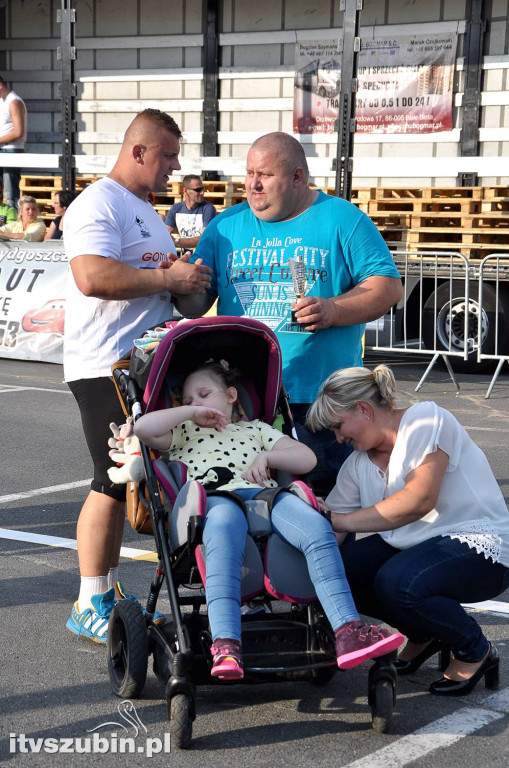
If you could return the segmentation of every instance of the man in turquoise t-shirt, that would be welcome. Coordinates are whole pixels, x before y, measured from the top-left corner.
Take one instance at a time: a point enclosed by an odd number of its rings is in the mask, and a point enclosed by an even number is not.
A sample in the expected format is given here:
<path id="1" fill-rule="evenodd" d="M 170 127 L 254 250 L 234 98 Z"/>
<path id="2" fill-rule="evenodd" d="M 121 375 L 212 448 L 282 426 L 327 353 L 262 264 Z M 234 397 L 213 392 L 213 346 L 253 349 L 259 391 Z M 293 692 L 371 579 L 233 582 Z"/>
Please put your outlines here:
<path id="1" fill-rule="evenodd" d="M 211 222 L 201 237 L 193 256 L 212 268 L 211 287 L 205 303 L 202 296 L 175 297 L 177 307 L 184 316 L 202 315 L 218 295 L 218 314 L 254 317 L 263 321 L 275 331 L 282 349 L 284 382 L 288 391 L 298 434 L 319 456 L 313 486 L 320 496 L 332 487 L 346 448 L 337 444 L 332 432 L 311 437 L 304 428 L 305 414 L 322 381 L 337 368 L 362 365 L 362 338 L 366 322 L 379 318 L 402 297 L 400 278 L 386 244 L 369 217 L 349 202 L 309 188 L 307 162 L 301 144 L 289 134 L 277 132 L 260 137 L 250 148 L 247 159 L 246 201 L 225 211 Z M 292 271 L 302 276 L 294 282 Z"/>
<path id="2" fill-rule="evenodd" d="M 17 211 L 15 207 L 10 206 L 3 202 L 3 182 L 0 181 L 0 226 L 3 226 L 4 224 L 16 221 L 17 217 Z"/>

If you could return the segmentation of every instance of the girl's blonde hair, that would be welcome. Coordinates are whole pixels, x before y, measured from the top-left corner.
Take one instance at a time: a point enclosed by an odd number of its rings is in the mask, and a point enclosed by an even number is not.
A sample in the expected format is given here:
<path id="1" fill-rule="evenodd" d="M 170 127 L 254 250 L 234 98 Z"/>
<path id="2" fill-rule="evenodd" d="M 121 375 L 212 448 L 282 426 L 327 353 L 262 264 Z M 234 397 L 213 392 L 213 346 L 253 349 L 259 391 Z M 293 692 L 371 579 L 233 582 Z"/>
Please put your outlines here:
<path id="1" fill-rule="evenodd" d="M 338 420 L 338 415 L 341 411 L 353 410 L 359 401 L 369 402 L 376 407 L 390 409 L 394 407 L 396 396 L 396 382 L 392 372 L 386 365 L 378 365 L 372 370 L 365 367 L 354 367 L 337 370 L 329 376 L 321 386 L 316 399 L 309 410 L 306 419 L 306 424 L 311 431 L 332 427 Z"/>

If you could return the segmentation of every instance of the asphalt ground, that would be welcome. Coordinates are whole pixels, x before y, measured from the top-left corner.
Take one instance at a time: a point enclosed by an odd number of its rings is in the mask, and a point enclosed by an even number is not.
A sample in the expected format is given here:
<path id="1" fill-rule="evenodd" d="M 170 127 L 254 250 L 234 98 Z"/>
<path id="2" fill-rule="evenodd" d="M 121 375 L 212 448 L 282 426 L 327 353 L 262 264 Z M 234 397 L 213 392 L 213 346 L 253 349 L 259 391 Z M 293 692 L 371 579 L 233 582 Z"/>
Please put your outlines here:
<path id="1" fill-rule="evenodd" d="M 76 551 L 60 545 L 75 538 L 76 519 L 87 492 L 90 465 L 75 403 L 62 380 L 61 366 L 3 359 L 0 363 L 0 399 L 2 454 L 0 465 L 0 607 L 1 687 L 0 696 L 2 766 L 93 766 L 100 751 L 102 766 L 151 764 L 158 766 L 246 767 L 284 765 L 336 768 L 410 765 L 419 768 L 468 768 L 508 766 L 509 661 L 508 594 L 500 596 L 496 605 L 472 609 L 488 636 L 501 651 L 501 684 L 499 693 L 488 692 L 480 682 L 470 696 L 458 699 L 433 697 L 427 693 L 428 684 L 439 676 L 431 662 L 409 677 L 400 678 L 391 734 L 374 732 L 366 696 L 369 664 L 338 674 L 323 687 L 304 682 L 199 687 L 191 750 L 165 752 L 164 736 L 168 731 L 164 688 L 153 675 L 150 664 L 146 687 L 135 705 L 140 723 L 138 736 L 117 711 L 119 702 L 110 689 L 104 648 L 84 640 L 78 641 L 65 627 L 79 584 Z M 430 398 L 452 411 L 487 454 L 505 497 L 509 496 L 508 444 L 509 408 L 509 376 L 504 369 L 489 400 L 484 399 L 491 376 L 460 375 L 458 394 L 445 369 L 435 366 L 420 392 L 413 391 L 425 370 L 426 359 L 367 353 L 365 363 L 389 362 L 399 383 L 401 405 Z M 126 590 L 146 599 L 154 564 L 123 557 L 120 572 Z M 126 525 L 124 547 L 153 551 L 153 539 L 136 534 Z M 118 738 L 131 737 L 137 754 L 121 754 Z M 92 728 L 98 736 L 89 753 L 68 753 L 92 738 Z M 99 727 L 108 722 L 121 723 L 127 730 L 115 725 Z M 169 610 L 164 595 L 159 608 Z M 33 541 L 34 533 L 44 538 Z"/>

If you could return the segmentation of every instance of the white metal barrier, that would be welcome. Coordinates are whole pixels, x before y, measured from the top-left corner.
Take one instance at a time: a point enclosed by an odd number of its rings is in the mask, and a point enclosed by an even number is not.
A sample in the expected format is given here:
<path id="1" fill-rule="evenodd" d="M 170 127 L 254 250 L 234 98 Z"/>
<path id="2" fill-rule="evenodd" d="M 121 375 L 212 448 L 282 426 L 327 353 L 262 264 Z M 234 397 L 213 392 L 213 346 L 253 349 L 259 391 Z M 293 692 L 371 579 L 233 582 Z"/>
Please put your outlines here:
<path id="1" fill-rule="evenodd" d="M 492 325 L 491 333 L 487 345 L 477 344 L 477 359 L 479 363 L 485 360 L 497 360 L 497 365 L 486 394 L 485 399 L 489 398 L 504 363 L 509 360 L 509 254 L 489 254 L 482 261 L 479 268 L 479 290 L 480 328 L 485 324 Z"/>
<path id="2" fill-rule="evenodd" d="M 415 391 L 419 390 L 438 359 L 443 359 L 454 385 L 460 389 L 448 358 L 454 357 L 466 360 L 476 347 L 477 339 L 472 337 L 467 308 L 470 302 L 469 291 L 469 263 L 466 257 L 455 251 L 447 252 L 397 251 L 392 254 L 403 280 L 404 296 L 398 307 L 376 323 L 374 344 L 368 344 L 373 350 L 396 352 L 419 355 L 432 355 L 432 359 L 417 386 Z"/>

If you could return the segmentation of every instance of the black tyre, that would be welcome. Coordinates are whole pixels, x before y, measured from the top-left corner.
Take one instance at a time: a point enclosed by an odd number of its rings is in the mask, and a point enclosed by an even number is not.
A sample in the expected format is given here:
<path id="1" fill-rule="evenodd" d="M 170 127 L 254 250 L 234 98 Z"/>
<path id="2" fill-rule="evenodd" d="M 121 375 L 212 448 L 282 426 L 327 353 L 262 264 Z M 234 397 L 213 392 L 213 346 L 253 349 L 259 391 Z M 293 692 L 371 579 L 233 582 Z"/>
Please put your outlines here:
<path id="1" fill-rule="evenodd" d="M 148 637 L 145 619 L 140 605 L 128 599 L 117 601 L 109 619 L 107 648 L 109 673 L 112 688 L 116 695 L 125 698 L 137 698 L 141 693 L 146 681 L 148 661 Z"/>
<path id="2" fill-rule="evenodd" d="M 429 349 L 446 350 L 463 353 L 466 345 L 468 349 L 468 361 L 458 357 L 450 357 L 450 364 L 456 372 L 480 373 L 492 370 L 497 361 L 487 360 L 477 363 L 477 341 L 480 335 L 481 352 L 492 355 L 496 349 L 498 354 L 505 354 L 509 346 L 509 302 L 504 292 L 500 290 L 498 312 L 498 333 L 496 325 L 496 309 L 497 305 L 495 288 L 489 283 L 483 284 L 483 307 L 481 312 L 478 299 L 478 282 L 469 282 L 469 292 L 468 307 L 465 298 L 464 282 L 460 281 L 453 281 L 451 289 L 448 282 L 438 287 L 437 291 L 432 293 L 424 305 L 423 318 L 423 339 L 425 346 Z M 465 316 L 468 312 L 467 338 L 465 338 Z"/>
<path id="3" fill-rule="evenodd" d="M 180 693 L 172 696 L 168 703 L 168 713 L 170 725 L 171 745 L 181 749 L 185 749 L 189 747 L 192 737 L 192 704 L 189 696 L 185 694 Z"/>
<path id="4" fill-rule="evenodd" d="M 372 726 L 375 731 L 379 733 L 389 733 L 391 728 L 394 705 L 394 689 L 391 681 L 387 679 L 378 679 L 375 683 L 370 695 L 371 701 Z"/>

